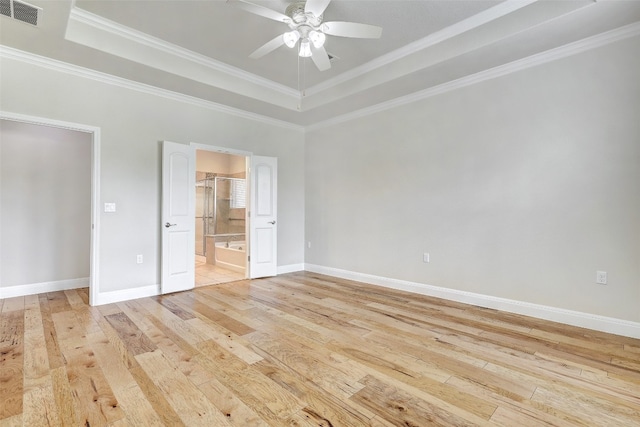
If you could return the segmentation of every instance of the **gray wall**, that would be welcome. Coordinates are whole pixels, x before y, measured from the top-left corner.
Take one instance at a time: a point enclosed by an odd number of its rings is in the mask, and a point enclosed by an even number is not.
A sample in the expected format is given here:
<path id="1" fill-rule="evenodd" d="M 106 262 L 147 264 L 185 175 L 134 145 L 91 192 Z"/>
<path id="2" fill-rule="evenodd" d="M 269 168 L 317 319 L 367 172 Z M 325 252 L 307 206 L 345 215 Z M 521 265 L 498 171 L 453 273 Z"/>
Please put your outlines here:
<path id="1" fill-rule="evenodd" d="M 302 264 L 304 255 L 304 134 L 299 131 L 247 119 L 195 105 L 63 73 L 21 62 L 4 59 L 2 63 L 0 110 L 99 127 L 101 131 L 100 164 L 100 208 L 106 202 L 116 202 L 117 213 L 100 212 L 99 259 L 100 269 L 99 274 L 100 292 L 105 292 L 154 285 L 160 283 L 160 259 L 161 237 L 160 220 L 161 140 L 183 143 L 193 142 L 250 151 L 258 155 L 278 157 L 279 191 L 278 265 Z M 136 264 L 136 254 L 144 254 L 144 264 Z M 25 97 L 25 86 L 35 95 Z"/>
<path id="2" fill-rule="evenodd" d="M 1 230 L 0 283 L 2 287 L 84 278 L 88 278 L 90 269 L 91 181 L 91 134 L 44 126 L 39 126 L 0 119 L 0 184 Z"/>
<path id="3" fill-rule="evenodd" d="M 310 264 L 426 284 L 640 322 L 640 38 L 635 38 L 339 125 L 308 133 L 306 143 L 306 239 L 312 243 L 304 259 Z M 596 270 L 608 271 L 608 286 L 595 284 Z M 431 263 L 422 263 L 422 252 L 430 252 Z"/>

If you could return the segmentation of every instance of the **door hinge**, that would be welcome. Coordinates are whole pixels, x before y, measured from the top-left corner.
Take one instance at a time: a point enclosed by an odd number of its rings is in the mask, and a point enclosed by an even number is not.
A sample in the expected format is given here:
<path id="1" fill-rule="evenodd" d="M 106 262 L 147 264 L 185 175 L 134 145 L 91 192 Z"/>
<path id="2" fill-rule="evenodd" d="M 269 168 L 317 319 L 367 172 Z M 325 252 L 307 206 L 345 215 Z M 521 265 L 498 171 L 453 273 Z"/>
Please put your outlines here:
<path id="1" fill-rule="evenodd" d="M 250 261 L 250 254 L 248 257 L 248 261 Z"/>

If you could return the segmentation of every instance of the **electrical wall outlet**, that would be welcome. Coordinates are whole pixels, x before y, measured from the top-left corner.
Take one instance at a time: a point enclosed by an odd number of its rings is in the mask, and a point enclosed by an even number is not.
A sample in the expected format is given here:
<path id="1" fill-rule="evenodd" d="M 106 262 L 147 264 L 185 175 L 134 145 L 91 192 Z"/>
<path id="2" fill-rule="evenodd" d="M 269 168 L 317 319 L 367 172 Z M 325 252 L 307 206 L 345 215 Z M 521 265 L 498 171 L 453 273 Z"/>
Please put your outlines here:
<path id="1" fill-rule="evenodd" d="M 425 263 L 429 263 L 430 261 L 430 257 L 429 253 L 425 253 L 427 252 L 423 253 L 423 262 Z"/>
<path id="2" fill-rule="evenodd" d="M 307 244 L 307 246 L 310 250 L 311 246 L 311 241 L 308 241 Z"/>
<path id="3" fill-rule="evenodd" d="M 143 262 L 143 256 L 144 255 L 141 254 L 137 255 L 137 260 L 136 258 L 137 264 L 142 264 Z"/>
<path id="4" fill-rule="evenodd" d="M 106 203 L 104 203 L 104 212 L 107 213 L 112 213 L 116 212 L 116 203 L 110 202 Z"/>
<path id="5" fill-rule="evenodd" d="M 606 285 L 607 283 L 607 272 L 603 271 L 597 271 L 596 274 L 596 283 L 599 284 Z"/>

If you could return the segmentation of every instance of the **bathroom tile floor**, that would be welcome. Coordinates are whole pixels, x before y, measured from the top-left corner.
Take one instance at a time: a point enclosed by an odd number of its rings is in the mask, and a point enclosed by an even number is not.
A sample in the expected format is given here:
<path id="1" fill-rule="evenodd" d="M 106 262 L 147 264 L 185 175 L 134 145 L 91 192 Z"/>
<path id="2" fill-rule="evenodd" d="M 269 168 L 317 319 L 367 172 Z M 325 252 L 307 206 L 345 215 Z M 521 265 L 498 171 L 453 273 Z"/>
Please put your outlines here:
<path id="1" fill-rule="evenodd" d="M 246 274 L 237 272 L 204 262 L 197 260 L 195 267 L 195 285 L 196 287 L 230 282 L 244 279 Z"/>

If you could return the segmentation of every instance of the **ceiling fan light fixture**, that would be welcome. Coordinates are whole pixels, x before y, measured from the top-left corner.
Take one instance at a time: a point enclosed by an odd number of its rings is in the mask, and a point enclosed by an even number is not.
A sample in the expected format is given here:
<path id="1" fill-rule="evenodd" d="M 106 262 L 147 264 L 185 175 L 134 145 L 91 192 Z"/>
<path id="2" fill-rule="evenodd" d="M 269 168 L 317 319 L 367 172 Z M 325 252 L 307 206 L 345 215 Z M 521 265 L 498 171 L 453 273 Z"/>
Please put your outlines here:
<path id="1" fill-rule="evenodd" d="M 290 48 L 293 48 L 296 44 L 297 42 L 300 38 L 300 32 L 297 30 L 292 30 L 294 31 L 287 32 L 283 34 L 283 40 L 286 46 Z"/>
<path id="2" fill-rule="evenodd" d="M 300 43 L 299 50 L 299 56 L 302 57 L 311 57 L 312 53 L 309 40 L 307 38 L 303 38 Z"/>
<path id="3" fill-rule="evenodd" d="M 323 47 L 324 43 L 325 43 L 326 37 L 324 33 L 320 31 L 319 31 L 314 30 L 309 33 L 309 40 L 313 43 L 314 47 L 318 49 L 322 47 Z"/>

